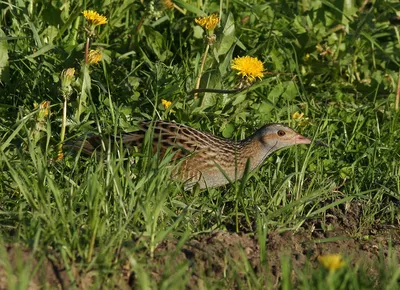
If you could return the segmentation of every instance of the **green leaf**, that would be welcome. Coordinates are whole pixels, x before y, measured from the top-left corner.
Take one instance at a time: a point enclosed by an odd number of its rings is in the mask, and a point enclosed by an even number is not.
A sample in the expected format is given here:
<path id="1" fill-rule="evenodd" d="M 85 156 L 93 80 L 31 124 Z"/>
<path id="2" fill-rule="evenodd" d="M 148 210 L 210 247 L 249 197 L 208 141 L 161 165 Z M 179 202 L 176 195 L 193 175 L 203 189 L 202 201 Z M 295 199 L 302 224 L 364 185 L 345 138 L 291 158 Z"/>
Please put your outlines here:
<path id="1" fill-rule="evenodd" d="M 228 67 L 230 67 L 233 54 L 235 46 L 232 46 L 230 50 L 226 55 L 223 61 L 219 66 L 219 71 L 222 77 L 227 73 L 228 69 Z"/>
<path id="2" fill-rule="evenodd" d="M 145 33 L 147 45 L 152 49 L 155 54 L 156 54 L 160 61 L 163 61 L 172 53 L 167 49 L 163 35 L 159 32 L 155 30 L 150 26 L 144 26 Z"/>
<path id="3" fill-rule="evenodd" d="M 48 44 L 49 43 L 53 43 L 53 40 L 57 37 L 59 32 L 58 29 L 54 26 L 49 26 L 43 31 L 42 36 Z"/>
<path id="4" fill-rule="evenodd" d="M 203 39 L 204 32 L 203 28 L 199 27 L 201 26 L 195 25 L 193 28 L 193 37 L 197 39 Z"/>
<path id="5" fill-rule="evenodd" d="M 80 115 L 86 110 L 87 106 L 87 99 L 89 95 L 90 97 L 91 91 L 91 79 L 88 65 L 83 65 L 81 69 L 80 77 L 81 81 L 81 87 L 80 94 L 77 100 L 78 104 L 78 109 L 75 114 L 75 121 L 76 123 L 80 123 Z"/>
<path id="6" fill-rule="evenodd" d="M 233 124 L 229 123 L 225 126 L 225 127 L 222 132 L 222 134 L 224 138 L 228 138 L 232 137 L 233 133 L 235 129 L 235 126 Z"/>
<path id="7" fill-rule="evenodd" d="M 268 102 L 262 102 L 262 103 L 259 107 L 259 112 L 262 114 L 269 114 L 275 107 L 274 105 Z"/>
<path id="8" fill-rule="evenodd" d="M 273 103 L 277 103 L 276 102 L 282 94 L 284 90 L 283 85 L 282 83 L 277 83 L 279 84 L 275 85 L 268 95 L 268 99 Z"/>
<path id="9" fill-rule="evenodd" d="M 49 51 L 57 47 L 56 46 L 56 45 L 49 44 L 49 45 L 44 46 L 40 49 L 34 53 L 28 56 L 25 57 L 27 58 L 35 58 L 37 57 L 45 54 Z"/>
<path id="10" fill-rule="evenodd" d="M 247 95 L 246 93 L 240 93 L 240 95 L 239 93 L 233 102 L 233 106 L 235 106 L 239 104 L 245 100 Z"/>
<path id="11" fill-rule="evenodd" d="M 205 16 L 206 14 L 205 12 L 195 6 L 188 3 L 184 2 L 180 0 L 174 0 L 174 3 L 183 8 L 188 10 L 188 11 L 193 13 L 197 15 L 198 16 Z"/>
<path id="12" fill-rule="evenodd" d="M 8 44 L 7 40 L 3 39 L 4 40 L 0 40 L 0 78 L 1 80 L 6 81 L 5 77 L 3 74 L 7 71 L 8 65 L 8 61 L 9 57 L 8 52 Z M 5 36 L 4 32 L 0 29 L 0 37 L 5 37 Z"/>
<path id="13" fill-rule="evenodd" d="M 286 100 L 292 100 L 298 95 L 298 91 L 296 86 L 294 82 L 292 81 L 288 81 L 290 82 L 285 82 L 283 85 L 285 89 L 282 95 L 282 97 Z"/>
<path id="14" fill-rule="evenodd" d="M 236 39 L 235 32 L 235 27 L 234 18 L 232 13 L 229 13 L 227 19 L 225 23 L 224 28 L 222 35 L 218 36 L 220 39 L 216 45 L 214 47 L 214 55 L 218 62 L 218 57 L 225 54 L 230 50 L 234 43 Z"/>

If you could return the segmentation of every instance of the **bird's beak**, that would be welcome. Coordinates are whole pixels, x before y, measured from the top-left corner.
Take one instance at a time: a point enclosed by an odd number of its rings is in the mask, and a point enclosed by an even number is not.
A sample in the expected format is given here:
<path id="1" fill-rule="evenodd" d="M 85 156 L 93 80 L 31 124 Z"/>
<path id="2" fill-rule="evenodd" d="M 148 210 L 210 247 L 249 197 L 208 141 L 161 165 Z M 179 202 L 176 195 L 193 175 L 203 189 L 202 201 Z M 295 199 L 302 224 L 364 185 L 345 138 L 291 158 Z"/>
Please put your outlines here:
<path id="1" fill-rule="evenodd" d="M 308 138 L 305 137 L 300 134 L 297 134 L 295 137 L 295 144 L 310 144 L 312 141 Z"/>

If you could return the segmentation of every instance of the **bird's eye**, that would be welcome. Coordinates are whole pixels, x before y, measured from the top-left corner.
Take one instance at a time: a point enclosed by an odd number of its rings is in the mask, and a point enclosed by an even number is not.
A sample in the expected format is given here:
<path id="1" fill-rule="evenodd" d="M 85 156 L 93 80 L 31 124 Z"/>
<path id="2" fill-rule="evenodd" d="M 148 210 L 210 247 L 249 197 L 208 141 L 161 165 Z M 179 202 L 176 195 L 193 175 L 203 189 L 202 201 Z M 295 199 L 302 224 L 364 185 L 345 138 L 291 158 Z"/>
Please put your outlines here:
<path id="1" fill-rule="evenodd" d="M 278 136 L 282 137 L 285 136 L 286 132 L 282 130 L 280 130 L 277 132 Z"/>

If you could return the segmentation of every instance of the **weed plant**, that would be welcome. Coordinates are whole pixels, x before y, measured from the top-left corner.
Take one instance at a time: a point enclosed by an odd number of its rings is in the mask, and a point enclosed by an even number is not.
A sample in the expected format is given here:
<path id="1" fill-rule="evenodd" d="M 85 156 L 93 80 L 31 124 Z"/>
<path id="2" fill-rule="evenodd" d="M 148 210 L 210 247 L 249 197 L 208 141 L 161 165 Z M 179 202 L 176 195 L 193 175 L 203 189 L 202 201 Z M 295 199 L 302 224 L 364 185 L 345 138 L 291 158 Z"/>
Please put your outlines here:
<path id="1" fill-rule="evenodd" d="M 280 280 L 273 281 L 266 259 L 267 232 L 292 230 L 296 231 L 316 219 L 324 221 L 329 210 L 359 204 L 362 212 L 350 235 L 359 239 L 363 230 L 378 225 L 399 225 L 400 177 L 399 73 L 400 65 L 399 2 L 395 1 L 203 1 L 79 1 L 1 1 L 0 6 L 0 228 L 1 235 L 0 267 L 7 274 L 5 280 L 9 289 L 27 289 L 44 263 L 44 259 L 24 263 L 22 250 L 12 257 L 6 248 L 13 243 L 31 249 L 36 257 L 47 257 L 65 269 L 72 287 L 120 288 L 120 270 L 126 262 L 133 275 L 130 282 L 140 289 L 184 289 L 193 275 L 199 275 L 204 288 L 216 288 L 349 289 L 398 289 L 400 276 L 396 254 L 375 264 L 373 277 L 360 265 L 352 266 L 350 259 L 345 259 L 347 265 L 335 273 L 311 265 L 292 270 L 290 260 L 282 258 Z M 283 123 L 318 141 L 308 147 L 300 146 L 274 154 L 257 170 L 242 180 L 224 187 L 204 190 L 184 191 L 181 183 L 171 181 L 170 157 L 150 156 L 146 150 L 125 155 L 107 146 L 104 154 L 88 157 L 62 149 L 62 143 L 93 134 L 111 136 L 136 130 L 138 121 L 161 119 L 174 121 L 227 138 L 240 140 L 266 123 Z M 218 230 L 236 232 L 255 237 L 260 247 L 261 270 L 257 273 L 243 252 L 240 260 L 226 260 L 226 276 L 214 280 L 205 273 L 195 273 L 188 262 L 172 266 L 175 256 L 191 238 Z M 264 77 L 231 94 L 210 92 L 190 93 L 200 79 L 199 88 L 230 90 L 237 88 L 241 78 L 230 68 L 233 58 L 246 55 L 259 58 L 265 67 Z M 212 33 L 216 38 L 205 55 L 208 33 L 196 23 L 195 18 L 217 13 L 220 21 Z M 176 251 L 168 255 L 164 264 L 153 267 L 149 261 L 158 261 L 157 248 L 160 243 L 176 239 Z M 81 12 L 91 9 L 107 17 L 107 23 L 91 26 Z M 162 275 L 156 279 L 151 275 L 155 267 L 163 267 Z"/>

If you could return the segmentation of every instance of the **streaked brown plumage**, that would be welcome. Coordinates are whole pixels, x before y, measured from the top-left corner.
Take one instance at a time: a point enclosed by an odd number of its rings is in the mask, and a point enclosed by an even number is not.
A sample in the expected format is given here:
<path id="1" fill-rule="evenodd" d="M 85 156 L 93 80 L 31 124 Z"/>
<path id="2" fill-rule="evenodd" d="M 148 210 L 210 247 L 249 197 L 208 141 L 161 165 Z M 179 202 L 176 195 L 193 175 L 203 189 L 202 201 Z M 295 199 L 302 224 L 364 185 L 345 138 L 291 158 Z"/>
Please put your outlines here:
<path id="1" fill-rule="evenodd" d="M 203 188 L 220 186 L 243 177 L 246 167 L 246 163 L 249 162 L 249 171 L 255 170 L 272 152 L 282 148 L 298 144 L 310 144 L 311 140 L 280 124 L 274 124 L 263 126 L 252 135 L 238 142 L 218 137 L 211 134 L 202 132 L 190 127 L 172 122 L 162 121 L 145 121 L 140 124 L 140 130 L 122 135 L 121 139 L 117 138 L 118 144 L 123 144 L 124 148 L 129 149 L 135 146 L 141 150 L 145 137 L 145 133 L 152 127 L 153 133 L 152 138 L 153 152 L 159 151 L 163 156 L 169 147 L 174 154 L 172 160 L 183 160 L 178 172 L 174 172 L 174 178 L 185 182 L 185 189 L 190 189 L 197 183 Z M 75 142 L 72 147 L 79 150 L 81 148 L 83 153 L 90 154 L 100 148 L 101 140 L 97 135 L 84 140 Z"/>

